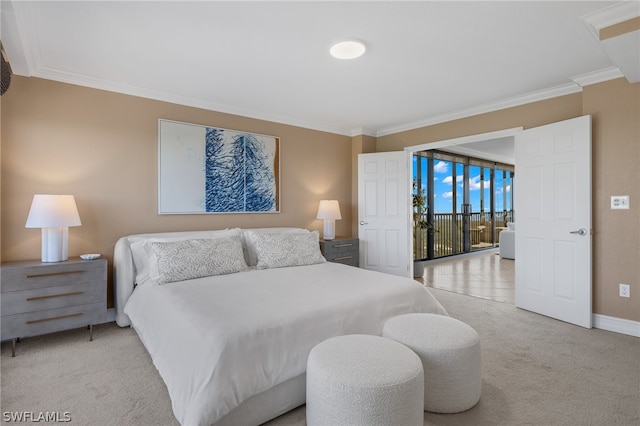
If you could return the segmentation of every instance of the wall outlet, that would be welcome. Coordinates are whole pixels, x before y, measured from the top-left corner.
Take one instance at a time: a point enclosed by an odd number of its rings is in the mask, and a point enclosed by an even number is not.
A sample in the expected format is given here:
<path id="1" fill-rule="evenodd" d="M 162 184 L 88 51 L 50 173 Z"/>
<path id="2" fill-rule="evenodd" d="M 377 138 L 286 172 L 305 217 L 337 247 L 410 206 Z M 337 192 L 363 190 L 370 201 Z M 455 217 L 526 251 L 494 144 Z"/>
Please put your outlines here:
<path id="1" fill-rule="evenodd" d="M 619 283 L 619 296 L 622 297 L 629 298 L 630 296 L 630 285 L 621 283 L 620 285 Z"/>
<path id="2" fill-rule="evenodd" d="M 627 195 L 613 195 L 615 196 L 611 196 L 611 209 L 629 209 L 629 196 Z"/>

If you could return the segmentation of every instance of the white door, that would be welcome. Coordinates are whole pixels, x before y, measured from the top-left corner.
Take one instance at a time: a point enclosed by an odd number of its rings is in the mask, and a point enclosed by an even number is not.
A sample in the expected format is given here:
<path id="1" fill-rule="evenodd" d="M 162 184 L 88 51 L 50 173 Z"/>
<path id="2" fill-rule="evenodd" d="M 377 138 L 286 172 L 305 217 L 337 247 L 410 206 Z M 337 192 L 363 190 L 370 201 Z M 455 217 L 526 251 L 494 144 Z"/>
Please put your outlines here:
<path id="1" fill-rule="evenodd" d="M 591 116 L 583 116 L 578 118 L 527 130 L 517 134 L 515 141 L 515 201 L 516 243 L 515 262 L 516 276 L 515 303 L 518 307 L 591 329 L 592 307 L 591 259 Z"/>
<path id="2" fill-rule="evenodd" d="M 409 163 L 410 153 L 402 151 L 380 153 L 360 154 L 358 161 L 358 210 L 360 249 L 360 266 L 364 268 L 406 277 L 412 277 L 412 264 L 410 230 L 410 197 L 411 191 Z"/>

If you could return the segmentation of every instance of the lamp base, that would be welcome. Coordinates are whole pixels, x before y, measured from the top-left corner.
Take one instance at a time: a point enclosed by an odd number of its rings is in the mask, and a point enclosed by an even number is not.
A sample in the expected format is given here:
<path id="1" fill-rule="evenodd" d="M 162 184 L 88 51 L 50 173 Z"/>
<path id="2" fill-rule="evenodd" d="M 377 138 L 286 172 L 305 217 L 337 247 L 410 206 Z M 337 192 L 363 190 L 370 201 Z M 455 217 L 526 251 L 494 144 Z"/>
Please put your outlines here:
<path id="1" fill-rule="evenodd" d="M 335 239 L 335 220 L 331 219 L 325 219 L 323 225 L 323 239 L 326 240 L 331 240 Z"/>
<path id="2" fill-rule="evenodd" d="M 52 227 L 50 228 L 42 228 L 42 251 L 41 256 L 43 264 L 44 263 L 60 262 L 68 260 L 68 227 Z"/>

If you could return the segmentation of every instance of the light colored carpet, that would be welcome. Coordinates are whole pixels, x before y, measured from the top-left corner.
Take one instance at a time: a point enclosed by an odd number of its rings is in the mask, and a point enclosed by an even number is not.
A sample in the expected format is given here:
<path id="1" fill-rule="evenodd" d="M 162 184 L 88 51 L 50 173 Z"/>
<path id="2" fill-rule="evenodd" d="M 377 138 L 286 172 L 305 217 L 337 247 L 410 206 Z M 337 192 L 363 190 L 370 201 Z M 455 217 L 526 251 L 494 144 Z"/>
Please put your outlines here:
<path id="1" fill-rule="evenodd" d="M 433 293 L 453 316 L 471 325 L 481 336 L 483 364 L 483 388 L 480 403 L 464 413 L 444 415 L 425 413 L 424 425 L 640 425 L 640 339 L 601 330 L 588 330 L 517 309 L 511 305 L 433 289 Z M 11 358 L 10 343 L 3 343 L 1 354 L 1 413 L 18 411 L 41 412 L 69 412 L 73 423 L 79 425 L 177 425 L 166 389 L 133 329 L 121 329 L 112 323 L 94 327 L 94 342 L 88 342 L 88 330 L 77 330 L 26 339 L 19 343 L 16 358 Z M 305 410 L 303 406 L 271 421 L 268 426 L 305 425 Z"/>

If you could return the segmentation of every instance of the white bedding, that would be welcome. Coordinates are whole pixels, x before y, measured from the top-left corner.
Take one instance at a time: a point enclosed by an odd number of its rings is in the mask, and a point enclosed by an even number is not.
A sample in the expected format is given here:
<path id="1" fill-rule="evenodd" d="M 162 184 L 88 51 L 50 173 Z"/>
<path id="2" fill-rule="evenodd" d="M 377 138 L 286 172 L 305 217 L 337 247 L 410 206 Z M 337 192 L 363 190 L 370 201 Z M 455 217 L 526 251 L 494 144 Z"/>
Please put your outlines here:
<path id="1" fill-rule="evenodd" d="M 356 333 L 380 335 L 385 320 L 396 315 L 411 312 L 429 312 L 447 315 L 444 309 L 422 285 L 412 280 L 334 263 L 324 263 L 315 265 L 261 270 L 250 270 L 229 275 L 215 276 L 162 285 L 148 282 L 136 288 L 124 308 L 167 386 L 176 418 L 184 425 L 212 425 L 248 398 L 305 372 L 308 353 L 318 343 L 332 336 Z"/>

